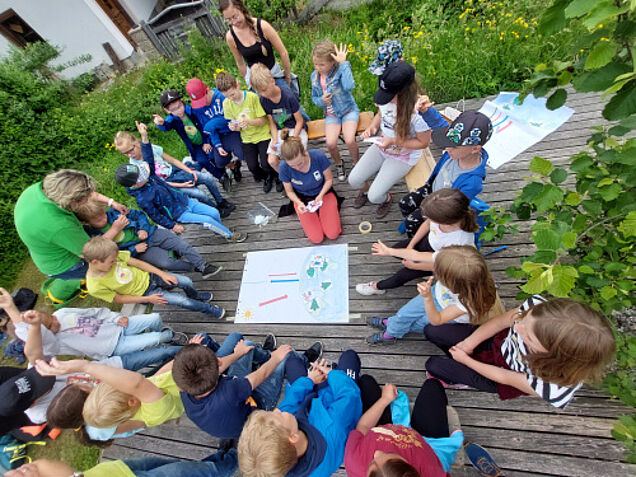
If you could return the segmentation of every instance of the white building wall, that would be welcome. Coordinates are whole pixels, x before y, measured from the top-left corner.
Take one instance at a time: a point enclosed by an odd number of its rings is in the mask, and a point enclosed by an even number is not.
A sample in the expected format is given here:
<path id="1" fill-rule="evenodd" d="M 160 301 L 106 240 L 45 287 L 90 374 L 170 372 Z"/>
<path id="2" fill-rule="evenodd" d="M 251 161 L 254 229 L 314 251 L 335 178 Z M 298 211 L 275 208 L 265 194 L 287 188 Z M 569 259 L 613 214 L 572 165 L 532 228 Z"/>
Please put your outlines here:
<path id="1" fill-rule="evenodd" d="M 119 0 L 120 5 L 124 8 L 137 25 L 142 20 L 147 21 L 150 17 L 150 15 L 156 5 L 158 0 Z"/>
<path id="2" fill-rule="evenodd" d="M 133 47 L 98 5 L 95 0 L 0 0 L 0 13 L 11 8 L 43 38 L 50 43 L 62 48 L 61 56 L 57 59 L 56 64 L 66 63 L 83 54 L 91 54 L 91 61 L 68 69 L 63 72 L 64 76 L 73 77 L 90 70 L 103 62 L 112 63 L 101 43 L 109 42 L 120 59 L 128 58 L 133 53 Z M 0 35 L 0 56 L 5 56 L 10 42 Z"/>

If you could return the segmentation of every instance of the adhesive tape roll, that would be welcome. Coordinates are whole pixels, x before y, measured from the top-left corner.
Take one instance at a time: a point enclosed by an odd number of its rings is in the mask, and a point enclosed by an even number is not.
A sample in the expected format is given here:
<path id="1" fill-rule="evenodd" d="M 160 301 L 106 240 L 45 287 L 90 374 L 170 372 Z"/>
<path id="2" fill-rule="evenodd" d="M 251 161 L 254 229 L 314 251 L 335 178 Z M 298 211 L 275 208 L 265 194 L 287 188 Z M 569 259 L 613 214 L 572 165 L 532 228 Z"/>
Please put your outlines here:
<path id="1" fill-rule="evenodd" d="M 371 232 L 372 230 L 372 224 L 368 221 L 364 221 L 359 224 L 359 229 L 360 233 L 365 234 L 367 234 Z"/>

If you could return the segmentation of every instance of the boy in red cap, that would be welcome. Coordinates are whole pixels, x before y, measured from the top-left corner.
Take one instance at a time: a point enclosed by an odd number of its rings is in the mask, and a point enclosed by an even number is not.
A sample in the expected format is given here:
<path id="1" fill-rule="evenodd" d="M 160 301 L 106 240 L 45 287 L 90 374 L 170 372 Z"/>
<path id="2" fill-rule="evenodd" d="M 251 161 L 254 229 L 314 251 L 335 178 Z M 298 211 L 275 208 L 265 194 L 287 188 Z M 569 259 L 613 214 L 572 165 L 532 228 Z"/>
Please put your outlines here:
<path id="1" fill-rule="evenodd" d="M 223 103 L 225 96 L 216 88 L 210 89 L 200 78 L 192 78 L 187 83 L 186 90 L 192 101 L 192 112 L 203 127 L 204 133 L 208 133 L 213 148 L 214 165 L 220 169 L 225 168 L 229 176 L 239 182 L 243 178 L 240 170 L 243 157 L 242 144 L 239 132 L 233 131 L 229 128 L 229 121 L 224 116 Z"/>

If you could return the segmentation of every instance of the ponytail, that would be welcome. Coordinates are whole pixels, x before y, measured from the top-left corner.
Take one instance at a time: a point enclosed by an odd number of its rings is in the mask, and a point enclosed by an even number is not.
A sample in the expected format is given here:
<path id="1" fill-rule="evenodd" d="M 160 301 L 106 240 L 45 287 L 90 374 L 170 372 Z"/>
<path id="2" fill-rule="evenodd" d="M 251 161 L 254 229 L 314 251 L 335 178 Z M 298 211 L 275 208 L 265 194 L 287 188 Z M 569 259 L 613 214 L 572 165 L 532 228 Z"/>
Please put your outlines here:
<path id="1" fill-rule="evenodd" d="M 283 142 L 281 146 L 281 159 L 288 161 L 288 160 L 292 160 L 300 155 L 305 154 L 306 151 L 301 139 L 296 136 L 291 136 L 289 129 L 283 129 L 280 134 L 281 139 Z"/>
<path id="2" fill-rule="evenodd" d="M 470 201 L 464 193 L 457 189 L 445 188 L 432 193 L 422 202 L 421 207 L 422 215 L 437 223 L 446 225 L 459 223 L 462 230 L 468 232 L 477 232 L 479 228 L 476 222 L 475 212 L 470 207 Z"/>

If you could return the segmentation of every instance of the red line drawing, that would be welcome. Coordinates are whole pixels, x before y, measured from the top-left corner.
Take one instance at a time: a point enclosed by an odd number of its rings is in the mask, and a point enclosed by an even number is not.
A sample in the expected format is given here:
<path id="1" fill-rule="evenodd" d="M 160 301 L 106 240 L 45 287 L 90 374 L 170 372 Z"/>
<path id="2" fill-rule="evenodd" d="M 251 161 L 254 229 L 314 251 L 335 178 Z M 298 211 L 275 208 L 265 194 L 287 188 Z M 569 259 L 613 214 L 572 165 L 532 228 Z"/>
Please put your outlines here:
<path id="1" fill-rule="evenodd" d="M 275 302 L 283 300 L 288 298 L 288 296 L 286 293 L 285 295 L 269 300 L 258 304 L 261 307 Z"/>
<path id="2" fill-rule="evenodd" d="M 281 276 L 294 276 L 298 274 L 296 273 L 285 273 L 281 274 L 269 274 L 268 276 L 272 277 Z"/>
<path id="3" fill-rule="evenodd" d="M 509 123 L 504 126 L 503 125 L 500 129 L 499 128 L 497 132 L 499 133 L 506 129 L 514 123 L 511 120 Z"/>

